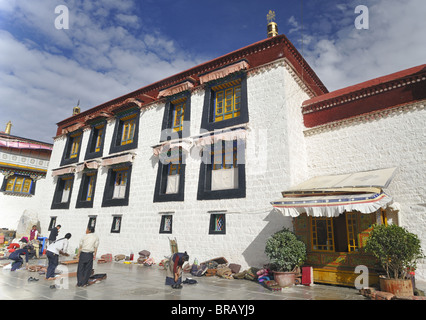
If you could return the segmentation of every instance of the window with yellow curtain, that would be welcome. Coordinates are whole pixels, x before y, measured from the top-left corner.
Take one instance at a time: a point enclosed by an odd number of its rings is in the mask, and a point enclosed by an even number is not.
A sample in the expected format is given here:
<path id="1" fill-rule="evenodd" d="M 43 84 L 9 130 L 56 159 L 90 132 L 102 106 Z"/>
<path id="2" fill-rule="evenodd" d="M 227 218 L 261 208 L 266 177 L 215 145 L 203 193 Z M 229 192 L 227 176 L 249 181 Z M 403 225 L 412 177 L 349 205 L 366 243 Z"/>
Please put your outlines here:
<path id="1" fill-rule="evenodd" d="M 174 132 L 182 131 L 183 125 L 184 115 L 185 109 L 186 99 L 183 101 L 181 101 L 177 103 L 173 104 L 173 117 L 172 128 Z"/>
<path id="2" fill-rule="evenodd" d="M 82 134 L 80 133 L 71 136 L 72 139 L 71 148 L 70 154 L 70 158 L 76 158 L 78 155 L 81 143 L 81 138 Z"/>
<path id="3" fill-rule="evenodd" d="M 96 139 L 95 148 L 95 152 L 99 152 L 101 150 L 102 142 L 103 134 L 104 136 L 105 125 L 101 125 L 96 127 L 95 128 Z"/>
<path id="4" fill-rule="evenodd" d="M 236 80 L 231 82 L 217 86 L 212 88 L 215 96 L 214 121 L 217 122 L 240 116 L 241 102 L 241 87 L 240 80 Z"/>
<path id="5" fill-rule="evenodd" d="M 6 187 L 5 191 L 29 194 L 31 190 L 31 188 L 33 181 L 31 178 L 23 176 L 15 175 L 13 176 L 8 178 L 7 180 Z"/>
<path id="6" fill-rule="evenodd" d="M 124 145 L 132 143 L 133 141 L 135 131 L 136 121 L 136 114 L 132 114 L 134 115 L 120 119 L 123 121 L 122 135 L 121 140 L 121 145 Z"/>

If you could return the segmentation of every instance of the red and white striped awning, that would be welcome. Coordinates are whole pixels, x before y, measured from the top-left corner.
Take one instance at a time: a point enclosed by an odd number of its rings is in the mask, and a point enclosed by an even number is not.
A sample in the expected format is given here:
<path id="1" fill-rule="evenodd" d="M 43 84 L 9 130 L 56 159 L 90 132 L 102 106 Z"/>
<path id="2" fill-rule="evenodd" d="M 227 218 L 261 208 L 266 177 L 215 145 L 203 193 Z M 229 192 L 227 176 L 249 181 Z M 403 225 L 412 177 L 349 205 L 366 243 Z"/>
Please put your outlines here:
<path id="1" fill-rule="evenodd" d="M 276 201 L 271 202 L 272 206 L 280 211 L 286 216 L 296 217 L 301 214 L 305 213 L 310 216 L 319 217 L 336 217 L 345 211 L 349 212 L 356 211 L 367 214 L 375 212 L 381 208 L 385 208 L 393 203 L 393 199 L 381 190 L 389 185 L 395 172 L 396 168 L 382 169 L 343 175 L 323 176 L 313 178 L 287 191 L 282 192 L 283 198 Z"/>

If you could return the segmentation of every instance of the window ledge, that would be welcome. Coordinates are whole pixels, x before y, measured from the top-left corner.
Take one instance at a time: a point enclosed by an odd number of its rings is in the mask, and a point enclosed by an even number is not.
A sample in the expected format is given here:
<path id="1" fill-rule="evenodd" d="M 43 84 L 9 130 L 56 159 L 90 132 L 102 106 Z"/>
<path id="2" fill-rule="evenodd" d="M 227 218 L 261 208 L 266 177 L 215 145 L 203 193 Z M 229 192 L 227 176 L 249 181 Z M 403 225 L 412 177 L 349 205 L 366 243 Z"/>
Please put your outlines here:
<path id="1" fill-rule="evenodd" d="M 34 194 L 24 193 L 9 191 L 0 191 L 2 192 L 6 195 L 10 196 L 27 197 L 32 197 L 33 195 Z"/>

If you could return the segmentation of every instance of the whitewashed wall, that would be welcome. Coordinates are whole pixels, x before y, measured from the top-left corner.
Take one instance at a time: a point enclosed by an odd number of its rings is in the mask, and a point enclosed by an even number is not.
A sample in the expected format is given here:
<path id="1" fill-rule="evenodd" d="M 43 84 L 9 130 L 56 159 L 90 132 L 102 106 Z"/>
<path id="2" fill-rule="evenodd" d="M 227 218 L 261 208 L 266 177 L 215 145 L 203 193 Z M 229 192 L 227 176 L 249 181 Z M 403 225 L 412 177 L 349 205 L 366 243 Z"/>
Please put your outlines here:
<path id="1" fill-rule="evenodd" d="M 426 131 L 425 127 L 426 119 L 426 110 L 419 105 L 406 111 L 400 111 L 384 117 L 379 120 L 359 122 L 355 121 L 351 124 L 335 129 L 307 136 L 308 165 L 309 177 L 321 175 L 347 173 L 371 170 L 381 168 L 398 167 L 396 174 L 386 191 L 394 200 L 400 204 L 400 211 L 396 223 L 407 228 L 411 232 L 416 233 L 421 239 L 423 248 L 426 253 L 426 166 L 425 143 Z M 426 280 L 426 265 L 424 260 L 416 272 L 416 278 Z"/>
<path id="2" fill-rule="evenodd" d="M 282 60 L 278 62 L 250 72 L 247 79 L 249 118 L 246 158 L 246 198 L 225 200 L 197 200 L 200 159 L 187 158 L 185 185 L 185 202 L 175 202 L 153 203 L 153 197 L 158 165 L 152 154 L 152 146 L 158 144 L 165 104 L 154 105 L 140 114 L 139 143 L 132 169 L 129 206 L 101 208 L 101 204 L 107 173 L 107 168 L 99 168 L 93 209 L 74 209 L 82 174 L 76 174 L 69 210 L 50 210 L 55 186 L 50 169 L 58 168 L 66 140 L 61 138 L 56 140 L 50 163 L 47 185 L 42 199 L 43 217 L 42 228 L 47 229 L 51 216 L 57 216 L 57 223 L 62 225 L 61 234 L 71 232 L 73 236 L 70 241 L 72 250 L 76 247 L 86 228 L 89 215 L 97 215 L 96 233 L 100 236 L 99 255 L 107 253 L 128 255 L 132 252 L 136 253 L 144 249 L 149 250 L 157 263 L 170 253 L 169 239 L 177 239 L 180 252 L 186 249 L 192 262 L 195 257 L 200 261 L 223 256 L 230 262 L 239 263 L 244 267 L 253 266 L 262 266 L 267 260 L 264 250 L 266 240 L 271 234 L 285 226 L 291 228 L 291 220 L 273 211 L 269 202 L 281 197 L 279 192 L 306 178 L 306 154 L 302 126 L 301 103 L 310 97 L 300 88 Z M 191 136 L 200 132 L 204 90 L 196 90 L 191 97 Z M 208 235 L 210 210 L 226 210 L 226 235 Z M 161 212 L 173 212 L 173 234 L 159 234 Z M 123 215 L 121 230 L 119 234 L 110 233 L 113 214 Z M 108 153 L 115 124 L 113 120 L 107 127 L 104 151 L 104 157 Z M 80 157 L 82 161 L 90 132 L 85 130 Z"/>

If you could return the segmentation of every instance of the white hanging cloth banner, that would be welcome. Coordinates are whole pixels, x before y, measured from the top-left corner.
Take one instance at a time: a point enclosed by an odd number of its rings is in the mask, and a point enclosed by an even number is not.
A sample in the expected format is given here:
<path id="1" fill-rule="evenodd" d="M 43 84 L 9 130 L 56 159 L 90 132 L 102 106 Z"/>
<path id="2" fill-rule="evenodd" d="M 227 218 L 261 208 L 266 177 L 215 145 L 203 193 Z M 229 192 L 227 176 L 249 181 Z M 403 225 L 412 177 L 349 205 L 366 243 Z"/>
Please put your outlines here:
<path id="1" fill-rule="evenodd" d="M 249 64 L 245 61 L 242 61 L 235 63 L 226 67 L 199 76 L 200 82 L 201 84 L 214 80 L 220 79 L 238 71 L 249 68 Z"/>
<path id="2" fill-rule="evenodd" d="M 52 171 L 52 177 L 59 176 L 67 174 L 73 174 L 76 170 L 76 166 L 71 166 L 67 167 L 58 169 Z"/>
<path id="3" fill-rule="evenodd" d="M 204 136 L 194 140 L 194 144 L 198 146 L 204 146 L 214 144 L 216 140 L 217 141 L 221 140 L 225 141 L 242 140 L 246 140 L 247 136 L 247 130 L 245 129 L 240 129 L 236 130 L 228 131 L 225 132 L 215 133 L 212 135 Z"/>
<path id="4" fill-rule="evenodd" d="M 154 147 L 153 148 L 153 155 L 156 156 L 160 156 L 161 153 L 169 151 L 171 149 L 178 148 L 182 148 L 184 151 L 189 153 L 191 148 L 193 144 L 192 140 L 186 139 L 185 140 L 179 141 L 167 141 L 163 143 Z"/>

